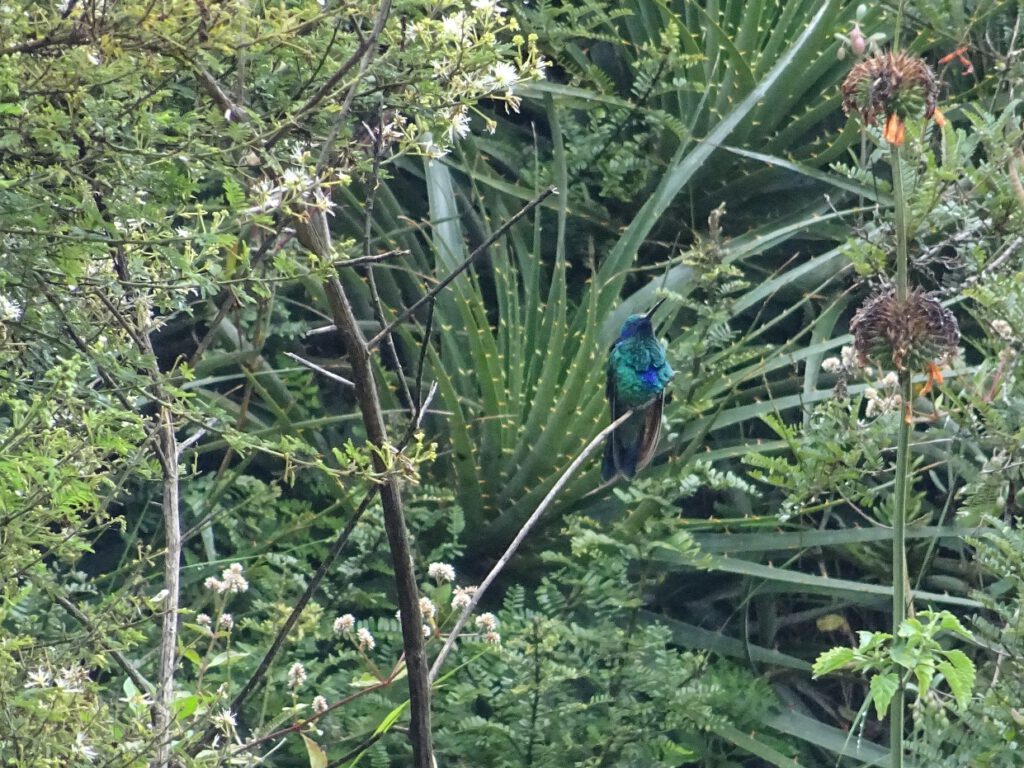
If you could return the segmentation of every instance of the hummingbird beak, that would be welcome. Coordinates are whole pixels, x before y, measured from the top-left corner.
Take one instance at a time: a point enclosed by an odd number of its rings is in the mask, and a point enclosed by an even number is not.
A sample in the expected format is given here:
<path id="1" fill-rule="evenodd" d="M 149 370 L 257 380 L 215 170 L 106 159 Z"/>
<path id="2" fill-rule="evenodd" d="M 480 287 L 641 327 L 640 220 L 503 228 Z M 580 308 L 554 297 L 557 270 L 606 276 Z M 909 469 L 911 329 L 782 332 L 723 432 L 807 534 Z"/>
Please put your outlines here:
<path id="1" fill-rule="evenodd" d="M 667 299 L 667 297 L 664 297 L 655 304 L 645 315 L 646 319 L 651 319 L 657 310 Z"/>

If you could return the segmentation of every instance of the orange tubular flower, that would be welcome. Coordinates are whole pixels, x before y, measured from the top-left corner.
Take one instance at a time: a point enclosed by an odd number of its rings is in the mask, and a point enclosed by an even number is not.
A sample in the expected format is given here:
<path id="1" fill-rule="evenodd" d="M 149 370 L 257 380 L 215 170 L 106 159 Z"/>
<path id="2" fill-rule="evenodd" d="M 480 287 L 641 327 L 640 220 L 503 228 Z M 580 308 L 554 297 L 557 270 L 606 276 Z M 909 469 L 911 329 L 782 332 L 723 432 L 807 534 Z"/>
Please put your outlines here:
<path id="1" fill-rule="evenodd" d="M 888 116 L 883 134 L 883 138 L 889 143 L 894 146 L 902 146 L 905 140 L 905 123 L 897 114 L 893 113 Z"/>

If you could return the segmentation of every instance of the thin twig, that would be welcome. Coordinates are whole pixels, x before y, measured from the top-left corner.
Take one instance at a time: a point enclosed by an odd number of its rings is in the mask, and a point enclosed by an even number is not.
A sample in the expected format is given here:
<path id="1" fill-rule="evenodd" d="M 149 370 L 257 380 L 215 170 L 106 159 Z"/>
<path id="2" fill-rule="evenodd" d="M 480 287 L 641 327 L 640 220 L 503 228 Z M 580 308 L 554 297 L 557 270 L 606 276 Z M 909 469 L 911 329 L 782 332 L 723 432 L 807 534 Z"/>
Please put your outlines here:
<path id="1" fill-rule="evenodd" d="M 141 692 L 153 692 L 153 686 L 143 677 L 129 660 L 118 650 L 111 648 L 105 648 L 104 650 L 133 682 Z M 96 628 L 87 615 L 82 612 L 77 606 L 68 599 L 60 595 L 56 595 L 54 599 L 60 605 L 73 617 L 90 632 L 95 632 Z"/>
<path id="2" fill-rule="evenodd" d="M 429 677 L 431 684 L 436 679 L 447 657 L 454 646 L 460 632 L 486 591 L 504 568 L 540 518 L 572 476 L 604 439 L 635 412 L 631 408 L 602 430 L 582 451 L 562 474 L 521 528 L 504 553 L 475 591 L 468 604 L 463 610 L 447 637 L 430 670 Z"/>
<path id="3" fill-rule="evenodd" d="M 349 387 L 355 387 L 354 382 L 330 371 L 295 354 L 290 352 L 285 352 L 284 355 L 332 380 Z"/>
<path id="4" fill-rule="evenodd" d="M 508 231 L 516 222 L 535 208 L 551 195 L 557 193 L 557 188 L 552 186 L 543 191 L 507 220 L 481 244 L 471 252 L 467 258 L 447 276 L 423 296 L 404 311 L 391 323 L 366 342 L 368 347 L 372 348 L 390 333 L 393 329 L 413 315 L 420 307 L 435 297 L 449 285 L 477 259 L 482 254 Z"/>
<path id="5" fill-rule="evenodd" d="M 289 122 L 282 126 L 269 137 L 264 146 L 268 150 L 276 144 L 289 133 L 296 123 L 297 119 L 317 106 L 323 99 L 327 97 L 338 83 L 364 56 L 376 43 L 390 14 L 391 6 L 391 0 L 383 0 L 373 26 L 369 35 L 358 47 L 353 53 L 327 80 L 290 118 Z"/>

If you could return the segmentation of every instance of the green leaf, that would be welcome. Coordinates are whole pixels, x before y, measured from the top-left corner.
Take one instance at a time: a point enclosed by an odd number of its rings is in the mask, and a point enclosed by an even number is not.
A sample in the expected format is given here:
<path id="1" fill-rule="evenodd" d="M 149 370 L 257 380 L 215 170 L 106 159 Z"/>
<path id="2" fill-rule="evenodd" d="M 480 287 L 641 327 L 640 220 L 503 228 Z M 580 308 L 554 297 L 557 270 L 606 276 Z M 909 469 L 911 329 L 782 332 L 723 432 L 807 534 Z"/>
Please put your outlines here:
<path id="1" fill-rule="evenodd" d="M 843 647 L 835 647 L 826 651 L 819 655 L 813 666 L 813 676 L 816 678 L 827 674 L 853 662 L 855 655 L 853 648 Z"/>
<path id="2" fill-rule="evenodd" d="M 922 697 L 926 695 L 930 689 L 935 672 L 934 661 L 929 658 L 925 658 L 914 669 L 914 673 L 916 677 L 918 686 L 918 698 Z"/>
<path id="3" fill-rule="evenodd" d="M 938 669 L 943 675 L 959 707 L 962 711 L 968 705 L 975 680 L 976 672 L 974 664 L 964 652 L 957 649 L 944 651 L 947 660 L 938 664 Z"/>
<path id="4" fill-rule="evenodd" d="M 874 703 L 879 721 L 883 719 L 888 711 L 891 701 L 899 686 L 899 678 L 894 672 L 878 674 L 871 678 L 870 685 L 871 696 Z"/>
<path id="5" fill-rule="evenodd" d="M 963 625 L 957 617 L 948 611 L 943 611 L 939 614 L 940 620 L 940 628 L 944 630 L 953 632 L 967 639 L 973 639 L 972 633 L 967 629 Z"/>
<path id="6" fill-rule="evenodd" d="M 238 659 L 247 658 L 250 654 L 246 652 L 229 650 L 227 650 L 213 656 L 207 665 L 207 668 L 212 668 Z"/>
<path id="7" fill-rule="evenodd" d="M 300 734 L 305 744 L 309 760 L 310 768 L 326 768 L 328 764 L 328 759 L 327 755 L 321 747 L 314 741 L 304 734 Z"/>

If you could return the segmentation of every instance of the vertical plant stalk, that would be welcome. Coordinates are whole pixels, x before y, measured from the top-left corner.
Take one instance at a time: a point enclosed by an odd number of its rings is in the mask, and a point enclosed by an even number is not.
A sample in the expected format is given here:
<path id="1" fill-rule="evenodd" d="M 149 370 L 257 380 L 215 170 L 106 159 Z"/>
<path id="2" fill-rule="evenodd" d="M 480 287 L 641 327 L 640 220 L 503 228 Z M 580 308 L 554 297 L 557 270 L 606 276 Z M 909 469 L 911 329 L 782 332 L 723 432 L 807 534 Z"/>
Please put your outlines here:
<path id="1" fill-rule="evenodd" d="M 171 707 L 173 696 L 177 641 L 177 617 L 179 605 L 180 578 L 181 538 L 179 510 L 179 488 L 178 447 L 171 409 L 165 404 L 160 408 L 158 434 L 158 453 L 163 475 L 163 490 L 162 507 L 166 544 L 164 563 L 164 588 L 166 592 L 159 655 L 157 691 L 154 703 L 154 725 L 158 743 L 153 765 L 157 768 L 169 767 L 172 737 L 171 730 Z"/>
<path id="2" fill-rule="evenodd" d="M 380 488 L 385 528 L 390 548 L 399 605 L 410 696 L 410 739 L 413 751 L 413 767 L 418 768 L 434 768 L 430 716 L 430 688 L 423 639 L 419 594 L 397 478 L 387 473 L 383 460 L 376 453 L 373 458 L 375 470 L 386 477 Z M 334 275 L 327 280 L 326 290 L 335 325 L 342 339 L 353 370 L 356 392 L 369 442 L 383 450 L 390 450 L 371 362 L 370 351 L 339 279 Z"/>
<path id="3" fill-rule="evenodd" d="M 911 423 L 910 407 L 912 396 L 911 372 L 907 369 L 899 372 L 899 378 L 904 416 L 899 421 L 895 475 L 895 500 L 893 522 L 892 576 L 893 584 L 892 633 L 894 638 L 898 636 L 899 627 L 906 618 L 908 602 L 906 556 L 906 513 L 910 480 L 910 465 L 909 458 Z M 909 291 L 906 203 L 903 185 L 900 148 L 892 143 L 890 150 L 895 208 L 896 254 L 896 292 L 899 303 L 905 302 Z M 890 748 L 892 768 L 902 768 L 904 746 L 905 688 L 902 677 L 890 705 Z"/>

